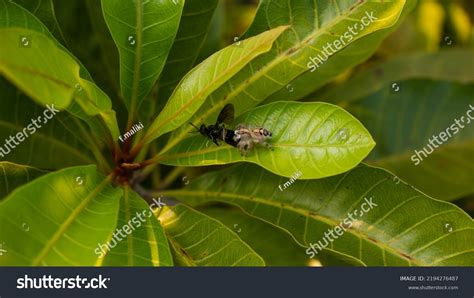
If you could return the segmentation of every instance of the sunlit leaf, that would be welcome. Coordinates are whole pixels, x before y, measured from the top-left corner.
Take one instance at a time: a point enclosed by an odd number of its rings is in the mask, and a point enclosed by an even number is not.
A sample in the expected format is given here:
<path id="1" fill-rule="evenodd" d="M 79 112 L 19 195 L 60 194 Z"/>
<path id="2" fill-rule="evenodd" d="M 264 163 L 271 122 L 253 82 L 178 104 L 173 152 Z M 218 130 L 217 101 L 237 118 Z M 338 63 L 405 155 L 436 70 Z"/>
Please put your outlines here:
<path id="1" fill-rule="evenodd" d="M 289 177 L 299 173 L 298 177 L 304 179 L 311 179 L 325 177 L 344 172 L 354 167 L 364 159 L 375 145 L 369 133 L 356 118 L 337 106 L 325 103 L 278 102 L 256 108 L 240 116 L 230 127 L 236 127 L 238 123 L 243 123 L 252 127 L 263 127 L 271 131 L 273 136 L 270 142 L 272 149 L 256 146 L 251 150 L 248 156 L 242 156 L 237 148 L 226 145 L 217 146 L 198 133 L 190 137 L 163 155 L 158 155 L 157 159 L 166 164 L 184 166 L 196 166 L 233 163 L 243 161 L 257 164 L 279 175 Z"/>
<path id="2" fill-rule="evenodd" d="M 173 262 L 167 239 L 162 227 L 145 201 L 141 198 L 132 190 L 126 187 L 120 203 L 119 218 L 117 225 L 117 234 L 119 241 L 111 238 L 108 242 L 109 246 L 104 248 L 105 257 L 101 264 L 107 266 L 172 266 Z M 127 234 L 123 240 L 119 235 Z M 114 248 L 109 250 L 110 246 Z"/>
<path id="3" fill-rule="evenodd" d="M 94 265 L 100 256 L 94 252 L 98 243 L 105 243 L 111 235 L 116 224 L 122 191 L 111 186 L 110 179 L 97 173 L 95 166 L 87 166 L 66 169 L 43 176 L 24 186 L 17 189 L 0 203 L 0 236 L 7 251 L 0 259 L 0 265 L 7 266 L 54 266 L 79 266 Z"/>
<path id="4" fill-rule="evenodd" d="M 30 97 L 43 104 L 53 105 L 59 109 L 64 109 L 70 105 L 75 90 L 74 86 L 78 83 L 79 67 L 69 55 L 57 47 L 54 42 L 45 36 L 29 30 L 11 28 L 9 29 L 0 29 L 0 33 L 2 36 L 2 46 L 0 49 L 0 73 L 5 76 L 22 90 Z"/>
<path id="5" fill-rule="evenodd" d="M 57 46 L 55 42 L 46 36 L 34 31 L 16 28 L 0 29 L 4 43 L 0 50 L 0 73 L 6 77 L 30 97 L 41 104 L 53 106 L 60 110 L 68 108 L 70 112 L 84 120 L 89 120 L 90 116 L 98 115 L 101 119 L 95 121 L 103 121 L 111 133 L 113 139 L 117 139 L 119 134 L 114 112 L 113 113 L 109 98 L 93 83 L 81 78 L 79 74 L 79 66 L 70 55 Z M 87 105 L 87 109 L 81 109 L 70 104 L 76 104 L 83 107 Z M 91 121 L 92 127 L 97 129 L 100 125 Z M 75 96 L 77 103 L 72 101 Z"/>

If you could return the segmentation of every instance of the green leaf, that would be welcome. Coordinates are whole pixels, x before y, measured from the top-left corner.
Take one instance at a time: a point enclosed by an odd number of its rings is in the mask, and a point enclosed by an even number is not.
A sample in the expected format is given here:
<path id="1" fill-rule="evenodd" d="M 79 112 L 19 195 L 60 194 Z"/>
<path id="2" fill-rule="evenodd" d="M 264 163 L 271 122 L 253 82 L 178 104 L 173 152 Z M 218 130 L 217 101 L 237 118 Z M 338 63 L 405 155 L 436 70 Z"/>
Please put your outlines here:
<path id="1" fill-rule="evenodd" d="M 158 218 L 162 223 L 175 255 L 182 265 L 195 266 L 264 266 L 265 264 L 262 258 L 237 236 L 234 232 L 218 221 L 192 209 L 183 205 L 177 205 L 170 209 L 164 210 Z"/>
<path id="2" fill-rule="evenodd" d="M 52 33 L 57 40 L 64 43 L 64 39 L 62 35 L 61 30 L 57 21 L 54 10 L 54 6 L 52 0 L 12 0 L 11 2 L 16 3 L 24 8 L 30 12 L 38 18 L 48 29 L 48 31 Z"/>
<path id="3" fill-rule="evenodd" d="M 435 53 L 416 53 L 408 55 L 401 55 L 382 63 L 377 64 L 356 74 L 348 80 L 339 84 L 335 84 L 326 90 L 318 93 L 314 98 L 319 98 L 343 106 L 348 106 L 352 101 L 356 102 L 375 93 L 388 86 L 394 90 L 397 87 L 390 84 L 407 80 L 418 79 L 429 79 L 437 81 L 448 81 L 457 82 L 465 84 L 474 82 L 474 58 L 474 50 L 470 49 L 458 49 L 446 50 Z"/>
<path id="4" fill-rule="evenodd" d="M 45 35 L 55 41 L 57 46 L 64 51 L 68 52 L 71 57 L 80 65 L 80 73 L 81 77 L 86 79 L 92 81 L 92 78 L 89 73 L 77 58 L 76 58 L 59 42 L 55 38 L 53 34 L 49 31 L 47 26 L 41 22 L 41 20 L 31 13 L 28 10 L 13 2 L 5 0 L 0 0 L 1 3 L 0 8 L 0 28 L 22 28 L 31 30 L 36 31 Z"/>
<path id="5" fill-rule="evenodd" d="M 289 232 L 299 244 L 309 247 L 311 243 L 317 251 L 316 244 L 356 258 L 368 266 L 474 266 L 474 223 L 471 217 L 455 205 L 433 199 L 416 190 L 384 170 L 362 165 L 344 174 L 320 180 L 294 181 L 282 192 L 281 188 L 289 179 L 279 177 L 253 165 L 241 165 L 226 170 L 205 175 L 191 182 L 186 190 L 164 191 L 164 195 L 177 197 L 193 205 L 198 205 L 210 202 L 222 202 L 238 206 L 248 214 L 264 220 Z M 305 252 L 310 256 L 319 256 L 309 248 Z M 343 226 L 342 234 L 334 230 L 335 226 Z M 330 234 L 329 229 L 333 230 L 334 237 L 324 236 Z"/>
<path id="6" fill-rule="evenodd" d="M 78 84 L 76 84 L 75 102 L 77 105 L 78 109 L 74 109 L 74 105 L 69 107 L 68 111 L 80 118 L 88 122 L 89 126 L 92 128 L 93 132 L 97 137 L 106 136 L 110 134 L 112 138 L 109 143 L 117 141 L 120 134 L 115 112 L 112 107 L 112 104 L 108 96 L 98 87 L 95 84 L 84 79 L 80 79 Z M 104 124 L 107 127 L 108 131 L 103 129 Z M 102 133 L 96 133 L 102 129 Z M 100 116 L 96 118 L 93 116 Z"/>
<path id="7" fill-rule="evenodd" d="M 86 166 L 66 169 L 43 176 L 16 190 L 0 203 L 0 236 L 7 251 L 0 259 L 0 266 L 91 266 L 95 264 L 99 257 L 94 251 L 98 243 L 104 243 L 110 238 L 117 221 L 120 198 L 122 191 L 111 186 L 110 179 L 97 173 L 95 166 Z"/>
<path id="8" fill-rule="evenodd" d="M 194 65 L 206 38 L 210 27 L 213 14 L 219 0 L 209 0 L 205 1 L 193 0 L 189 0 L 184 2 L 184 7 L 177 34 L 163 70 L 160 76 L 156 92 L 152 92 L 151 96 L 146 98 L 140 107 L 139 115 L 145 126 L 152 122 L 156 116 L 163 108 L 176 86 L 182 78 Z M 213 53 L 218 51 L 216 49 Z"/>
<path id="9" fill-rule="evenodd" d="M 96 82 L 106 93 L 110 95 L 116 110 L 119 104 L 125 112 L 126 110 L 123 100 L 121 99 L 119 82 L 120 78 L 119 61 L 119 53 L 110 32 L 104 19 L 100 1 L 94 0 L 87 0 L 82 3 L 90 22 L 91 30 L 83 30 L 79 38 L 75 39 L 75 48 L 80 48 L 81 43 L 87 41 L 92 44 L 88 46 L 82 46 L 81 56 L 83 60 L 87 61 L 88 68 L 95 74 Z M 68 25 L 75 28 L 75 22 L 69 22 Z M 91 48 L 97 48 L 99 51 L 90 51 Z M 72 7 L 72 10 L 76 10 L 76 7 Z M 69 29 L 70 32 L 75 30 Z M 81 3 L 76 4 L 81 6 Z"/>
<path id="10" fill-rule="evenodd" d="M 423 54 L 403 55 L 360 72 L 346 82 L 343 86 L 335 85 L 325 92 L 316 96 L 344 106 L 362 122 L 372 134 L 378 145 L 369 157 L 369 163 L 388 169 L 404 180 L 432 197 L 445 200 L 453 200 L 474 192 L 472 177 L 474 166 L 474 127 L 467 114 L 470 109 L 469 105 L 474 106 L 474 76 L 472 70 L 474 68 L 473 51 L 458 49 L 432 54 Z M 440 144 L 432 138 L 447 130 L 452 136 Z M 431 152 L 430 146 L 434 152 L 425 158 L 424 151 Z M 436 148 L 428 142 L 433 139 Z M 464 128 L 457 126 L 455 118 Z M 474 112 L 469 113 L 474 117 Z"/>
<path id="11" fill-rule="evenodd" d="M 307 72 L 291 81 L 285 88 L 281 88 L 264 101 L 265 103 L 283 100 L 298 100 L 313 92 L 336 78 L 341 74 L 358 65 L 373 55 L 381 46 L 382 41 L 388 36 L 404 21 L 405 17 L 414 8 L 417 1 L 411 0 L 406 1 L 390 1 L 399 3 L 400 5 L 404 2 L 402 11 L 396 22 L 390 26 L 375 31 L 366 36 L 360 38 L 351 42 L 348 46 L 336 52 L 332 55 L 321 65 L 314 72 Z M 320 21 L 319 26 L 324 27 L 325 22 L 331 21 L 325 14 L 336 15 L 347 6 L 347 1 L 326 1 L 331 3 L 320 4 L 312 3 L 307 5 L 314 6 L 318 16 L 315 24 L 301 22 L 306 26 L 313 25 L 316 29 Z M 262 13 L 260 22 L 265 23 L 269 11 L 273 12 L 279 3 L 284 1 L 268 0 L 272 3 L 264 10 L 263 2 L 261 7 Z M 287 23 L 295 12 L 290 9 L 286 11 L 280 9 L 279 13 L 285 15 L 271 22 L 272 26 L 285 20 Z M 379 16 L 377 11 L 367 7 L 367 12 L 373 12 L 375 17 Z M 335 34 L 341 35 L 341 31 Z M 342 33 L 346 34 L 347 30 Z M 293 2 L 299 2 L 299 0 Z"/>
<path id="12" fill-rule="evenodd" d="M 208 0 L 206 1 L 192 0 L 185 1 L 183 11 L 175 41 L 171 49 L 159 82 L 159 98 L 165 102 L 171 94 L 183 76 L 193 67 L 208 34 L 213 14 L 217 6 L 218 0 Z"/>
<path id="13" fill-rule="evenodd" d="M 58 48 L 57 51 L 60 51 L 65 58 L 72 65 L 70 57 L 78 64 L 80 68 L 79 73 L 81 77 L 77 79 L 73 86 L 77 90 L 82 90 L 81 85 L 88 85 L 88 89 L 87 93 L 91 93 L 90 89 L 98 89 L 98 87 L 82 79 L 83 78 L 92 82 L 92 78 L 80 61 L 64 48 L 62 44 L 55 40 L 53 35 L 49 32 L 47 27 L 43 24 L 37 18 L 24 8 L 12 2 L 8 2 L 5 0 L 0 0 L 2 3 L 0 6 L 0 15 L 5 16 L 0 19 L 0 28 L 21 28 L 35 31 L 43 34 L 52 40 Z M 99 140 L 103 141 L 108 139 L 110 144 L 109 129 L 112 135 L 112 139 L 116 140 L 119 135 L 114 113 L 111 109 L 110 101 L 106 96 L 101 98 L 83 98 L 83 96 L 70 101 L 69 100 L 68 111 L 84 121 L 91 127 L 92 134 L 96 136 L 95 140 Z M 84 100 L 89 101 L 89 105 L 99 104 L 108 108 L 106 110 L 102 110 L 100 114 L 91 115 L 90 111 L 85 111 L 80 107 L 85 105 Z M 26 31 L 18 37 L 18 41 L 10 46 L 23 46 L 19 37 L 26 37 L 25 42 L 28 42 L 28 46 L 31 48 L 28 38 L 33 39 L 29 31 Z M 50 103 L 42 96 L 37 97 L 31 97 L 36 100 L 39 100 L 42 105 Z M 36 90 L 30 86 L 29 93 L 35 94 Z M 23 88 L 29 86 L 28 81 L 23 84 Z M 93 91 L 96 95 L 102 91 Z M 95 141 L 90 146 L 96 146 Z M 48 57 L 49 53 L 42 53 Z M 42 55 L 39 59 L 41 61 Z"/>
<path id="14" fill-rule="evenodd" d="M 319 55 L 325 46 L 344 35 L 349 26 L 355 26 L 368 13 L 373 12 L 378 19 L 352 37 L 352 40 L 347 40 L 343 48 L 347 47 L 358 40 L 375 32 L 394 26 L 402 13 L 414 1 L 357 1 L 359 0 L 321 2 L 321 7 L 314 7 L 314 1 L 305 0 L 303 6 L 301 2 L 281 0 L 272 2 L 272 12 L 277 16 L 268 21 L 273 29 L 272 22 L 292 25 L 291 30 L 287 30 L 276 42 L 276 47 L 267 54 L 254 60 L 245 68 L 210 96 L 191 120 L 195 124 L 210 123 L 224 105 L 231 102 L 236 106 L 236 116 L 259 104 L 280 89 L 287 89 L 287 85 L 293 80 L 310 72 L 308 65 L 310 58 Z M 163 152 L 175 146 L 187 137 L 193 127 L 186 127 L 173 134 L 168 145 L 164 148 Z M 335 67 L 331 60 L 333 56 L 325 64 L 328 68 L 335 69 L 330 78 L 319 74 L 314 75 L 318 77 L 332 79 L 346 69 L 345 68 Z M 294 7 L 284 23 L 280 21 L 285 16 L 280 16 L 278 12 L 289 6 Z M 263 28 L 255 32 L 265 31 L 267 24 Z M 314 86 L 314 80 L 309 84 Z M 355 53 L 361 49 L 354 49 Z M 344 65 L 348 62 L 344 58 Z M 340 60 L 337 65 L 343 64 Z M 261 8 L 265 6 L 262 1 Z M 271 3 L 267 1 L 267 7 Z"/>
<path id="15" fill-rule="evenodd" d="M 221 206 L 214 205 L 212 206 L 204 206 L 198 209 L 200 211 L 220 221 L 235 232 L 244 241 L 250 246 L 264 259 L 267 266 L 313 266 L 319 264 L 312 262 L 305 253 L 303 248 L 294 241 L 289 234 L 259 219 L 246 215 L 237 208 L 224 208 Z M 318 261 L 324 266 L 359 266 L 364 265 L 353 258 L 325 249 L 318 257 Z M 266 236 L 262 240 L 262 235 Z"/>
<path id="16" fill-rule="evenodd" d="M 116 239 L 109 239 L 108 245 L 104 248 L 105 256 L 101 265 L 110 266 L 172 266 L 173 262 L 167 239 L 163 229 L 146 202 L 133 191 L 126 187 L 120 203 L 119 217 L 116 230 L 117 238 L 121 239 L 122 232 L 125 232 L 126 237 L 119 241 Z M 109 247 L 113 247 L 109 252 Z M 130 231 L 130 235 L 127 231 Z M 128 228 L 123 227 L 128 226 Z"/>
<path id="17" fill-rule="evenodd" d="M 233 9 L 225 4 L 225 2 L 219 1 L 217 6 L 211 19 L 210 20 L 210 28 L 206 38 L 199 52 L 196 62 L 199 63 L 203 61 L 214 53 L 220 50 L 223 46 L 228 44 L 225 40 L 225 32 L 228 28 L 228 25 L 230 18 L 226 9 Z M 237 15 L 243 16 L 244 20 L 249 17 L 236 11 Z M 249 11 L 252 9 L 250 7 Z"/>
<path id="18" fill-rule="evenodd" d="M 69 54 L 58 47 L 54 41 L 35 31 L 17 28 L 0 29 L 4 42 L 0 52 L 0 73 L 6 77 L 30 97 L 43 105 L 51 105 L 60 110 L 67 108 L 69 112 L 86 121 L 93 129 L 96 134 L 102 124 L 106 125 L 112 136 L 112 139 L 117 140 L 119 135 L 118 127 L 110 100 L 96 85 L 79 77 L 79 66 Z M 99 136 L 108 136 L 107 129 Z M 91 116 L 100 116 L 100 119 L 91 119 Z M 76 102 L 72 101 L 74 95 Z"/>
<path id="19" fill-rule="evenodd" d="M 184 77 L 159 115 L 152 124 L 145 137 L 147 143 L 172 130 L 183 125 L 187 120 L 193 116 L 209 95 L 239 71 L 254 58 L 270 50 L 275 40 L 288 27 L 280 27 L 244 41 L 238 45 L 232 45 L 214 54 L 196 67 Z"/>
<path id="20" fill-rule="evenodd" d="M 183 1 L 178 1 L 176 4 L 172 1 L 151 0 L 147 1 L 139 0 L 101 0 L 104 17 L 118 49 L 120 57 L 120 80 L 122 93 L 127 107 L 133 116 L 140 104 L 151 90 L 163 68 L 177 32 L 183 7 Z"/>
<path id="21" fill-rule="evenodd" d="M 198 209 L 201 212 L 209 216 L 218 220 L 232 230 L 257 253 L 264 259 L 266 266 L 307 266 L 309 260 L 301 246 L 297 245 L 289 235 L 278 229 L 266 223 L 255 218 L 250 217 L 244 214 L 236 208 L 231 209 L 214 206 L 209 206 Z M 262 239 L 262 235 L 265 235 L 265 239 Z"/>
<path id="22" fill-rule="evenodd" d="M 325 177 L 345 172 L 360 163 L 368 154 L 375 144 L 368 132 L 357 119 L 339 107 L 331 104 L 321 103 L 278 102 L 256 108 L 240 116 L 233 123 L 243 123 L 255 127 L 264 127 L 271 131 L 273 135 L 271 142 L 272 149 L 255 146 L 247 157 L 241 155 L 237 149 L 227 145 L 216 146 L 202 135 L 196 134 L 190 137 L 163 155 L 156 157 L 161 162 L 169 165 L 190 166 L 197 166 L 232 163 L 244 161 L 257 164 L 278 175 L 290 177 L 300 172 L 299 178 L 306 179 L 312 179 Z"/>
<path id="23" fill-rule="evenodd" d="M 391 84 L 387 84 L 384 88 L 355 102 L 348 107 L 367 127 L 379 144 L 368 162 L 386 168 L 392 171 L 402 179 L 433 197 L 446 200 L 452 200 L 474 192 L 473 178 L 474 162 L 474 89 L 474 84 L 467 85 L 440 81 L 420 80 L 398 81 L 399 92 L 393 92 Z M 444 134 L 443 139 L 439 138 L 440 133 Z"/>
<path id="24" fill-rule="evenodd" d="M 0 146 L 2 155 L 0 157 L 5 160 L 19 164 L 23 164 L 43 169 L 59 169 L 70 166 L 88 164 L 93 164 L 94 160 L 91 151 L 91 147 L 87 142 L 88 134 L 81 125 L 78 120 L 69 114 L 65 113 L 59 113 L 53 118 L 44 123 L 43 113 L 46 109 L 36 104 L 17 90 L 14 86 L 7 82 L 4 78 L 0 77 L 0 93 L 9 100 L 1 100 L 0 117 Z M 17 146 L 11 141 L 9 142 L 15 146 L 13 149 L 7 145 L 7 140 L 26 129 L 28 137 Z M 42 117 L 43 121 L 38 124 L 38 117 Z M 33 120 L 37 121 L 37 126 L 34 125 Z"/>
<path id="25" fill-rule="evenodd" d="M 0 34 L 2 35 L 3 43 L 0 52 L 0 73 L 5 76 L 22 90 L 30 97 L 42 104 L 49 104 L 54 106 L 59 109 L 64 109 L 70 105 L 75 88 L 74 87 L 78 82 L 79 67 L 69 55 L 57 47 L 53 41 L 45 36 L 30 30 L 11 28 L 9 29 L 0 29 Z"/>
<path id="26" fill-rule="evenodd" d="M 0 169 L 1 167 L 0 176 L 0 200 L 9 194 L 18 187 L 22 185 L 26 184 L 35 179 L 49 172 L 42 170 L 36 168 L 24 165 L 15 164 L 10 162 L 0 162 Z"/>

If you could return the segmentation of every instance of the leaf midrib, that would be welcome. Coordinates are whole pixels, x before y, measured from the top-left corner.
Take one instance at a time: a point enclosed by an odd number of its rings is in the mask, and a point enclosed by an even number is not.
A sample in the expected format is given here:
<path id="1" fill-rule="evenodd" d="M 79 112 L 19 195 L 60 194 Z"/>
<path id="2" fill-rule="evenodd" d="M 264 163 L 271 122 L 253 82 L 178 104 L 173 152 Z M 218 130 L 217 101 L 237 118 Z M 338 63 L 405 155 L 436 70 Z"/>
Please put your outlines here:
<path id="1" fill-rule="evenodd" d="M 176 154 L 164 155 L 159 156 L 159 161 L 169 160 L 172 159 L 186 157 L 190 157 L 209 153 L 222 151 L 226 149 L 232 149 L 231 145 L 223 145 L 221 146 L 216 146 L 210 147 L 200 150 L 189 151 L 181 153 Z M 272 144 L 272 148 L 276 148 L 301 147 L 310 149 L 315 148 L 341 148 L 349 150 L 351 149 L 355 149 L 371 147 L 375 146 L 375 141 L 370 143 L 357 145 L 348 146 L 326 145 L 317 145 L 295 144 Z M 233 159 L 236 161 L 241 161 L 238 159 Z M 272 155 L 272 152 L 268 153 Z"/>
<path id="2" fill-rule="evenodd" d="M 131 218 L 130 213 L 130 208 L 129 193 L 130 189 L 126 186 L 124 189 L 124 205 L 125 221 L 126 223 L 130 223 Z M 133 250 L 134 252 L 133 245 L 133 236 L 129 234 L 128 236 L 127 234 L 127 240 L 128 262 L 128 266 L 133 266 L 133 257 L 134 255 Z"/>
<path id="3" fill-rule="evenodd" d="M 151 219 L 147 219 L 147 223 L 150 226 L 146 225 L 145 227 L 149 241 L 147 241 L 149 245 L 150 249 L 151 261 L 154 267 L 155 266 L 160 266 L 160 251 L 157 240 L 154 233 L 153 225 L 151 221 Z"/>
<path id="4" fill-rule="evenodd" d="M 143 25 L 142 0 L 136 0 L 136 21 L 137 19 L 136 30 L 137 44 L 135 48 L 134 74 L 133 78 L 132 89 L 132 94 L 130 106 L 130 119 L 132 119 L 135 115 L 137 101 L 138 95 L 138 88 L 140 80 L 140 62 L 141 60 L 143 36 L 142 37 Z"/>

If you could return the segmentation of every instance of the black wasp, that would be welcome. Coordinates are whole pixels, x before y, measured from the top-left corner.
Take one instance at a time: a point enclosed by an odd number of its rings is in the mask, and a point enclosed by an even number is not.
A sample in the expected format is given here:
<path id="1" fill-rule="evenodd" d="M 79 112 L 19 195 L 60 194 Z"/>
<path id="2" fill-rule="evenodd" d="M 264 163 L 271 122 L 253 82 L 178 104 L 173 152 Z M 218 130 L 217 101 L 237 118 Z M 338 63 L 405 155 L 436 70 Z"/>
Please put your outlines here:
<path id="1" fill-rule="evenodd" d="M 230 124 L 234 119 L 234 106 L 231 104 L 227 104 L 221 111 L 219 115 L 215 124 L 206 126 L 204 123 L 199 128 L 194 125 L 195 124 L 189 123 L 194 127 L 203 135 L 210 139 L 217 145 L 219 145 L 219 141 L 223 141 L 228 144 L 232 146 L 236 147 L 240 139 L 239 139 L 234 130 L 230 130 L 225 127 L 225 124 Z"/>

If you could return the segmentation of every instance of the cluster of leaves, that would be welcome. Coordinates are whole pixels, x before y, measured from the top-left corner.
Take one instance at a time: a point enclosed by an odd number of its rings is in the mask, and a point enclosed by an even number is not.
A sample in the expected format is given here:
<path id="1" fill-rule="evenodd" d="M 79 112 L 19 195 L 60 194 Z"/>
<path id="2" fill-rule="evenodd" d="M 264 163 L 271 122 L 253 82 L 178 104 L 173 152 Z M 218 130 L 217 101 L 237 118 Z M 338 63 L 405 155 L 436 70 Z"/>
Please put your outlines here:
<path id="1" fill-rule="evenodd" d="M 444 129 L 473 102 L 472 50 L 463 49 L 399 57 L 356 73 L 341 85 L 329 84 L 375 54 L 383 40 L 399 26 L 416 4 L 414 0 L 378 1 L 341 0 L 329 1 L 291 0 L 261 0 L 252 24 L 239 40 L 197 63 L 219 1 L 181 0 L 120 0 L 84 1 L 105 55 L 103 63 L 112 79 L 96 78 L 117 91 L 99 89 L 89 71 L 72 53 L 58 25 L 51 0 L 0 0 L 0 92 L 2 96 L 0 115 L 0 140 L 20 131 L 49 104 L 63 111 L 22 143 L 0 162 L 0 240 L 8 252 L 0 257 L 0 265 L 225 266 L 309 265 L 306 249 L 324 236 L 324 232 L 338 225 L 368 197 L 372 197 L 378 206 L 354 222 L 351 228 L 316 255 L 322 265 L 389 266 L 474 265 L 474 225 L 471 217 L 455 205 L 446 201 L 474 193 L 472 181 L 474 128 L 467 128 L 415 169 L 409 158 L 413 149 L 422 147 L 431 134 Z M 241 156 L 236 148 L 226 145 L 216 146 L 189 126 L 214 123 L 220 110 L 228 103 L 234 104 L 237 117 L 231 127 L 241 123 L 265 127 L 273 132 L 272 149 L 256 148 L 247 156 Z M 357 33 L 346 45 L 312 73 L 306 63 L 358 21 L 368 12 L 373 12 L 377 20 Z M 135 230 L 102 254 L 96 253 L 99 246 L 111 242 L 121 228 L 150 207 L 146 203 L 157 198 L 177 200 L 181 203 L 154 209 Z M 232 164 L 239 164 L 202 174 L 182 189 L 168 189 L 168 185 L 189 167 Z M 120 137 L 140 121 L 145 128 L 123 142 Z M 393 81 L 401 82 L 402 92 L 394 95 L 389 89 Z M 302 175 L 286 189 L 280 189 L 297 171 Z M 394 171 L 398 177 L 386 170 L 360 163 L 369 155 L 368 163 Z M 120 80 L 114 81 L 114 63 L 118 63 Z M 167 178 L 159 179 L 163 168 L 171 169 Z M 467 65 L 461 69 L 452 65 Z"/>

